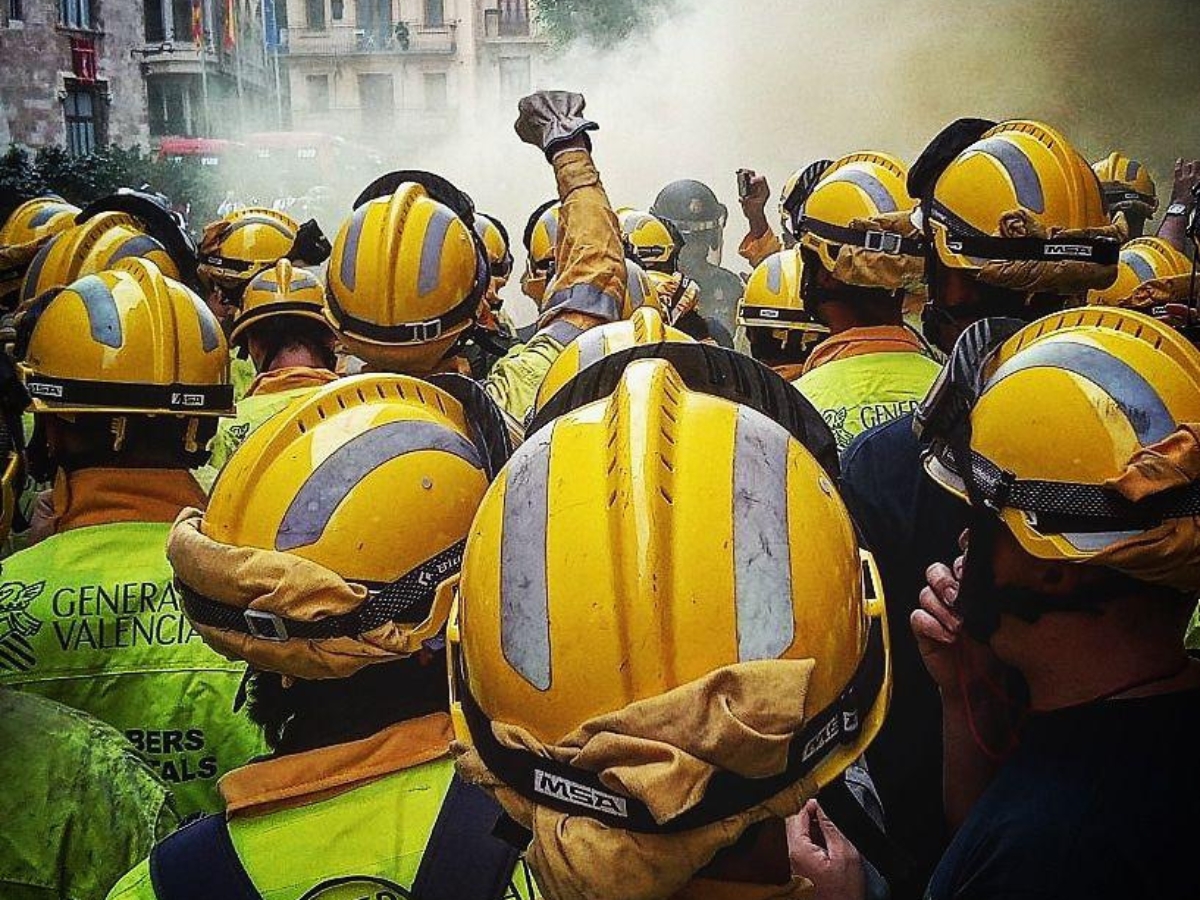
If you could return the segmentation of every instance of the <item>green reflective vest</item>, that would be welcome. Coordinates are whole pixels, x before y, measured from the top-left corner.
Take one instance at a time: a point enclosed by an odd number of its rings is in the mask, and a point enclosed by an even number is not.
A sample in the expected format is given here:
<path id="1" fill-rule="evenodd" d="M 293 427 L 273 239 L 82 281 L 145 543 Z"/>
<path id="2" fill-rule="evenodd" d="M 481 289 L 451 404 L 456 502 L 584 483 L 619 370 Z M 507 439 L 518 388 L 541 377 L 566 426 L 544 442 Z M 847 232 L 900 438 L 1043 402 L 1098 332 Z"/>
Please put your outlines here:
<path id="1" fill-rule="evenodd" d="M 446 758 L 367 781 L 344 793 L 288 809 L 252 816 L 233 816 L 228 825 L 236 852 L 263 900 L 398 900 L 408 896 L 427 842 L 453 774 L 453 763 Z M 157 900 L 151 882 L 147 860 L 121 880 L 109 896 L 109 900 Z M 523 866 L 519 865 L 508 895 L 517 898 L 534 896 Z"/>
<path id="2" fill-rule="evenodd" d="M 0 896 L 7 900 L 102 900 L 116 881 L 179 823 L 168 789 L 136 755 L 118 732 L 82 712 L 24 692 L 0 689 L 0 783 L 0 819 L 3 823 L 3 836 L 0 840 Z"/>
<path id="3" fill-rule="evenodd" d="M 230 373 L 230 378 L 234 391 L 234 400 L 239 400 L 245 397 L 252 383 L 257 376 L 257 372 L 253 364 L 249 359 L 241 357 L 235 352 L 231 352 Z"/>
<path id="4" fill-rule="evenodd" d="M 941 370 L 936 362 L 917 352 L 885 352 L 859 355 L 832 361 L 812 370 L 793 383 L 823 416 L 833 432 L 840 451 L 844 451 L 857 435 L 864 431 L 913 412 Z"/>
<path id="5" fill-rule="evenodd" d="M 1200 606 L 1194 613 L 1188 628 L 1185 641 L 1186 647 L 1192 651 L 1200 651 Z"/>
<path id="6" fill-rule="evenodd" d="M 206 465 L 192 472 L 206 493 L 210 493 L 217 476 L 244 441 L 265 422 L 286 407 L 294 400 L 315 391 L 317 387 L 307 386 L 276 393 L 247 396 L 237 402 L 235 417 L 221 419 L 217 431 L 210 444 L 210 459 Z"/>
<path id="7" fill-rule="evenodd" d="M 181 813 L 219 810 L 216 778 L 266 749 L 257 728 L 232 710 L 245 667 L 208 649 L 183 615 L 164 550 L 170 525 L 161 523 L 118 523 L 73 530 L 54 536 L 5 560 L 0 571 L 0 684 L 32 691 L 91 714 L 120 730 L 174 790 Z"/>

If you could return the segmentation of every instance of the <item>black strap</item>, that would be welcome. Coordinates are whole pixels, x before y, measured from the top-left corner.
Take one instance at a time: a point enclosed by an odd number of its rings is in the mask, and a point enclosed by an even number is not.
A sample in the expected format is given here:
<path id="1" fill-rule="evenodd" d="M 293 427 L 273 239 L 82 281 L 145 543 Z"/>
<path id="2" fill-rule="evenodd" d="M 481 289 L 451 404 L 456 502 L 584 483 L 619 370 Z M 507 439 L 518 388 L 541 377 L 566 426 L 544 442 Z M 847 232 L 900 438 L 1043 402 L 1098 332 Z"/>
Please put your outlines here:
<path id="1" fill-rule="evenodd" d="M 149 872 L 155 896 L 160 900 L 262 900 L 262 895 L 255 887 L 233 846 L 226 820 L 222 814 L 200 818 L 154 845 L 149 855 Z"/>
<path id="2" fill-rule="evenodd" d="M 361 635 L 389 623 L 419 624 L 428 618 L 438 587 L 447 577 L 460 570 L 466 542 L 465 538 L 374 593 L 354 612 L 309 621 L 291 619 L 268 611 L 235 607 L 207 597 L 177 579 L 175 585 L 183 599 L 185 613 L 192 622 L 212 628 L 233 631 L 261 639 L 281 642 L 291 639 L 320 640 Z"/>
<path id="3" fill-rule="evenodd" d="M 242 273 L 271 266 L 271 260 L 244 260 L 233 258 L 229 258 L 214 254 L 200 256 L 201 264 L 234 272 Z"/>
<path id="4" fill-rule="evenodd" d="M 853 246 L 889 255 L 900 255 L 923 258 L 924 254 L 924 243 L 922 239 L 905 237 L 896 233 L 879 230 L 862 230 L 839 226 L 802 216 L 797 223 L 800 233 L 808 233 L 837 244 Z"/>
<path id="5" fill-rule="evenodd" d="M 27 376 L 25 380 L 26 389 L 32 398 L 58 404 L 168 411 L 182 413 L 229 412 L 234 406 L 234 393 L 232 385 L 199 385 L 177 384 L 164 385 L 112 382 L 97 382 L 55 377 L 36 373 Z"/>
<path id="6" fill-rule="evenodd" d="M 413 900 L 501 900 L 507 893 L 520 855 L 517 849 L 492 834 L 503 812 L 498 803 L 480 787 L 463 782 L 456 774 L 452 779 L 427 843 L 412 888 Z"/>
<path id="7" fill-rule="evenodd" d="M 897 895 L 899 888 L 912 880 L 916 873 L 914 859 L 879 827 L 850 791 L 844 777 L 840 777 L 822 790 L 818 796 L 823 810 L 848 839 L 875 868 Z"/>
<path id="8" fill-rule="evenodd" d="M 1167 519 L 1200 516 L 1200 485 L 1193 484 L 1166 491 L 1136 503 L 1129 501 L 1115 491 L 1100 485 L 1018 479 L 1015 474 L 1002 469 L 975 451 L 971 451 L 972 479 L 981 497 L 993 508 L 1010 508 L 1038 514 L 1042 530 L 1085 532 L 1150 528 Z M 953 468 L 958 469 L 953 454 L 948 448 L 942 452 Z M 1047 529 L 1046 517 L 1064 519 L 1055 528 Z"/>
<path id="9" fill-rule="evenodd" d="M 319 303 L 299 301 L 285 301 L 283 302 L 274 302 L 245 311 L 235 320 L 234 327 L 244 327 L 261 318 L 278 316 L 299 313 L 321 316 L 323 307 Z"/>
<path id="10" fill-rule="evenodd" d="M 939 203 L 934 200 L 930 205 L 930 219 L 948 228 L 947 246 L 951 252 L 974 258 L 1011 261 L 1082 262 L 1105 266 L 1118 265 L 1120 245 L 1115 239 L 1082 237 L 1042 239 L 1038 238 L 1007 238 L 984 235 Z"/>
<path id="11" fill-rule="evenodd" d="M 474 289 L 464 300 L 441 316 L 424 322 L 404 323 L 386 326 L 364 320 L 351 315 L 340 306 L 332 291 L 327 292 L 326 301 L 330 312 L 340 331 L 349 335 L 380 343 L 401 345 L 427 343 L 437 339 L 450 329 L 474 316 L 479 304 L 480 294 Z M 486 261 L 481 264 L 486 278 L 487 270 Z"/>
<path id="12" fill-rule="evenodd" d="M 475 747 L 488 768 L 508 786 L 532 802 L 567 814 L 588 816 L 616 828 L 637 833 L 672 834 L 707 826 L 767 801 L 808 774 L 834 750 L 857 739 L 865 719 L 884 686 L 886 662 L 881 624 L 874 622 L 868 638 L 866 652 L 849 684 L 835 702 L 811 719 L 790 740 L 787 766 L 782 773 L 764 778 L 748 778 L 726 771 L 715 773 L 698 805 L 660 825 L 646 806 L 638 800 L 614 793 L 592 772 L 499 743 L 486 716 L 471 693 L 465 672 L 452 673 Z"/>
<path id="13" fill-rule="evenodd" d="M 743 304 L 741 308 L 741 316 L 745 319 L 754 319 L 769 320 L 783 324 L 799 324 L 820 325 L 804 309 L 774 307 L 768 306 L 753 306 Z"/>

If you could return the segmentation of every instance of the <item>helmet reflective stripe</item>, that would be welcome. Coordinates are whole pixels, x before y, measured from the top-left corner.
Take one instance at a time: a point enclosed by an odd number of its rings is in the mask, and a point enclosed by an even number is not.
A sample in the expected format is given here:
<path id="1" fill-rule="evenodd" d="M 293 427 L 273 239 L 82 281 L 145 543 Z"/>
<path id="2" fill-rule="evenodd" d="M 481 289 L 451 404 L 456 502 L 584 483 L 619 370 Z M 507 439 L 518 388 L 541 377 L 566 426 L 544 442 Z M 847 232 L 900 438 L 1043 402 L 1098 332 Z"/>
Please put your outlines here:
<path id="1" fill-rule="evenodd" d="M 399 421 L 381 425 L 359 435 L 337 449 L 311 473 L 295 496 L 280 523 L 275 540 L 275 549 L 285 552 L 313 544 L 320 540 L 332 517 L 351 491 L 376 469 L 408 453 L 431 450 L 453 454 L 482 472 L 484 466 L 474 445 L 463 436 L 443 426 L 425 422 Z"/>
<path id="2" fill-rule="evenodd" d="M 29 227 L 34 228 L 40 227 L 48 222 L 57 215 L 64 213 L 78 212 L 75 208 L 66 204 L 52 205 L 44 207 L 33 215 L 30 219 L 29 223 Z"/>
<path id="3" fill-rule="evenodd" d="M 541 224 L 545 227 L 551 247 L 556 247 L 559 239 L 559 221 L 557 213 L 557 208 L 551 208 L 541 217 Z"/>
<path id="4" fill-rule="evenodd" d="M 767 260 L 767 288 L 770 293 L 774 295 L 778 295 L 782 288 L 782 280 L 783 276 L 782 265 L 782 255 L 776 254 Z"/>
<path id="5" fill-rule="evenodd" d="M 789 435 L 786 430 L 760 413 L 747 407 L 740 407 L 736 424 L 733 495 L 733 549 L 739 662 L 779 658 L 793 642 L 795 625 L 792 604 L 791 557 L 787 503 Z"/>
<path id="6" fill-rule="evenodd" d="M 1140 163 L 1134 160 L 1130 160 L 1127 162 L 1126 173 L 1126 180 L 1133 183 L 1136 179 L 1141 168 Z"/>
<path id="7" fill-rule="evenodd" d="M 187 295 L 196 311 L 201 335 L 201 343 L 203 351 L 207 353 L 214 351 L 219 347 L 220 342 L 219 325 L 209 309 L 203 301 L 189 291 Z"/>
<path id="8" fill-rule="evenodd" d="M 270 217 L 258 215 L 254 215 L 236 219 L 233 224 L 226 238 L 235 231 L 251 224 L 259 224 L 268 225 L 286 237 L 290 238 L 294 237 L 293 233 L 282 223 Z"/>
<path id="9" fill-rule="evenodd" d="M 358 250 L 365 219 L 372 206 L 368 203 L 354 211 L 346 237 L 339 275 L 341 282 L 347 290 L 352 291 L 356 288 L 356 277 Z"/>
<path id="10" fill-rule="evenodd" d="M 578 369 L 581 371 L 605 356 L 607 352 L 607 340 L 603 329 L 593 328 L 583 333 L 577 340 L 576 345 L 579 356 Z"/>
<path id="11" fill-rule="evenodd" d="M 1158 442 L 1175 430 L 1176 424 L 1172 415 L 1151 385 L 1138 371 L 1122 360 L 1104 351 L 1088 345 L 1055 343 L 1030 346 L 1000 366 L 989 381 L 984 393 L 1009 376 L 1034 368 L 1045 367 L 1060 369 L 1088 380 L 1103 390 L 1122 410 L 1142 445 Z"/>
<path id="12" fill-rule="evenodd" d="M 1154 267 L 1140 254 L 1134 250 L 1126 250 L 1121 253 L 1120 261 L 1129 267 L 1137 277 L 1140 284 L 1158 277 Z"/>
<path id="13" fill-rule="evenodd" d="M 32 300 L 36 295 L 41 274 L 50 252 L 65 231 L 54 237 L 41 248 L 32 261 L 26 272 L 21 301 Z"/>
<path id="14" fill-rule="evenodd" d="M 844 182 L 852 184 L 864 191 L 880 213 L 889 213 L 897 211 L 897 206 L 891 194 L 879 179 L 867 172 L 851 167 L 847 167 L 835 173 L 828 178 L 827 183 L 838 182 Z"/>
<path id="15" fill-rule="evenodd" d="M 89 275 L 71 285 L 71 290 L 79 295 L 83 301 L 90 325 L 91 336 L 96 342 L 115 349 L 120 348 L 124 342 L 120 319 L 114 296 L 104 281 L 95 275 Z"/>
<path id="16" fill-rule="evenodd" d="M 155 239 L 147 235 L 136 235 L 128 239 L 119 246 L 108 261 L 107 265 L 110 266 L 120 260 L 131 257 L 142 257 L 151 252 L 159 252 L 166 253 L 165 248 Z"/>
<path id="17" fill-rule="evenodd" d="M 517 450 L 509 464 L 504 500 L 501 546 L 501 649 L 506 660 L 529 684 L 541 691 L 549 690 L 551 680 L 551 669 L 547 575 L 546 571 L 550 446 L 555 426 L 554 422 L 532 436 Z"/>
<path id="18" fill-rule="evenodd" d="M 982 139 L 973 148 L 975 152 L 984 153 L 996 159 L 1003 167 L 1011 180 L 1019 202 L 1022 207 L 1039 214 L 1045 212 L 1045 201 L 1041 182 L 1031 161 L 1017 145 L 1000 137 Z"/>
<path id="19" fill-rule="evenodd" d="M 451 223 L 457 219 L 448 209 L 440 207 L 435 210 L 430 220 L 422 248 L 418 278 L 418 295 L 424 297 L 437 289 L 441 280 L 440 274 L 444 247 Z"/>

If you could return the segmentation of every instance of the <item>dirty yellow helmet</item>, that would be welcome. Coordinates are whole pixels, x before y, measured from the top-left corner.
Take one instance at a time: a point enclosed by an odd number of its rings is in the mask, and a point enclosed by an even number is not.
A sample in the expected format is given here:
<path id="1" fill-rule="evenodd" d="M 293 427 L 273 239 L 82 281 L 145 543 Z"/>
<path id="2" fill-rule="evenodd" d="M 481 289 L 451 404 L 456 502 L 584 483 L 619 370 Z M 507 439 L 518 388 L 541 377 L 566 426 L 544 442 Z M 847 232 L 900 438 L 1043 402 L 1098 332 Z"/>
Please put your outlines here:
<path id="1" fill-rule="evenodd" d="M 926 470 L 940 484 L 962 497 L 991 506 L 1025 551 L 1038 558 L 1087 563 L 1117 543 L 1152 529 L 1170 512 L 1166 509 L 1135 511 L 1108 484 L 1124 473 L 1136 451 L 1166 439 L 1182 423 L 1200 421 L 1200 352 L 1173 328 L 1134 311 L 1089 306 L 1059 313 L 1027 325 L 992 349 L 980 344 L 983 362 L 964 367 L 982 373 L 969 395 L 969 429 L 965 431 L 961 415 L 938 415 L 932 411 L 962 405 L 938 403 L 945 390 L 945 378 L 917 412 L 923 439 L 934 447 L 925 457 Z M 970 330 L 960 339 L 946 371 L 954 372 L 957 357 L 978 342 Z M 964 479 L 959 459 L 963 437 L 969 437 L 971 483 Z"/>
<path id="2" fill-rule="evenodd" d="M 607 356 L 630 347 L 656 344 L 664 342 L 693 342 L 691 337 L 667 325 L 661 313 L 649 306 L 636 310 L 629 319 L 591 328 L 567 345 L 548 370 L 538 390 L 533 409 L 536 413 L 565 385 L 587 367 Z"/>
<path id="3" fill-rule="evenodd" d="M 547 285 L 554 275 L 555 257 L 559 233 L 561 204 L 557 199 L 543 204 L 530 216 L 524 232 L 523 239 L 527 257 L 525 273 L 522 278 L 522 291 L 540 305 L 544 299 Z"/>
<path id="4" fill-rule="evenodd" d="M 843 157 L 828 167 L 805 201 L 798 221 L 800 246 L 813 251 L 827 271 L 834 272 L 839 252 L 844 247 L 860 247 L 883 253 L 916 256 L 920 254 L 919 245 L 901 236 L 858 226 L 855 222 L 910 211 L 917 203 L 908 195 L 906 186 L 907 170 L 899 160 L 889 155 L 875 152 L 860 152 Z"/>
<path id="5" fill-rule="evenodd" d="M 35 413 L 167 414 L 190 417 L 227 415 L 233 411 L 233 397 L 229 379 L 229 354 L 223 332 L 205 303 L 190 289 L 166 276 L 148 259 L 130 258 L 94 275 L 85 276 L 59 291 L 41 296 L 23 313 L 18 327 L 17 353 L 19 368 Z"/>
<path id="6" fill-rule="evenodd" d="M 216 483 L 199 527 L 173 536 L 169 552 L 190 618 L 209 645 L 261 668 L 305 678 L 344 677 L 365 666 L 410 656 L 443 629 L 470 524 L 491 478 L 508 454 L 483 438 L 476 404 L 483 392 L 459 393 L 465 379 L 450 375 L 443 386 L 398 375 L 374 374 L 347 377 L 308 395 L 258 428 L 228 463 Z M 261 578 L 246 580 L 224 558 L 260 559 Z"/>
<path id="7" fill-rule="evenodd" d="M 149 234 L 138 219 L 126 212 L 106 211 L 61 232 L 42 247 L 30 264 L 25 274 L 20 293 L 20 302 L 25 305 L 51 289 L 65 287 L 80 278 L 112 268 L 118 262 L 127 258 L 141 258 L 151 261 L 167 278 L 178 279 L 181 273 L 167 249 L 154 237 Z"/>
<path id="8" fill-rule="evenodd" d="M 1115 306 L 1128 299 L 1138 286 L 1148 281 L 1182 276 L 1191 273 L 1191 261 L 1165 240 L 1155 237 L 1141 237 L 1127 243 L 1120 250 L 1117 280 L 1109 287 L 1089 292 L 1088 303 L 1094 305 Z"/>
<path id="9" fill-rule="evenodd" d="M 329 262 L 326 315 L 350 352 L 377 367 L 419 374 L 432 370 L 474 320 L 490 281 L 488 262 L 471 225 L 449 206 L 430 195 L 427 187 L 410 181 L 396 185 L 394 192 L 363 201 L 339 230 Z"/>
<path id="10" fill-rule="evenodd" d="M 255 276 L 289 254 L 295 243 L 300 225 L 284 213 L 264 207 L 248 207 L 230 213 L 221 219 L 206 226 L 201 241 L 198 274 L 208 288 L 215 286 L 236 297 Z"/>
<path id="11" fill-rule="evenodd" d="M 1010 121 L 996 125 L 954 159 L 939 176 L 927 214 L 933 252 L 941 265 L 978 274 L 990 265 L 1011 262 L 1071 263 L 1094 264 L 1098 270 L 1116 265 L 1117 243 L 1078 232 L 1093 232 L 1110 225 L 1097 179 L 1084 160 L 1059 132 L 1039 122 Z M 1012 223 L 1027 235 L 1001 236 L 1002 220 L 1023 219 Z M 1052 232 L 1074 232 L 1057 240 Z"/>
<path id="12" fill-rule="evenodd" d="M 626 208 L 618 211 L 618 218 L 627 256 L 649 271 L 672 273 L 676 270 L 679 252 L 682 248 L 682 239 L 672 225 L 648 212 Z"/>
<path id="13" fill-rule="evenodd" d="M 801 286 L 803 278 L 803 262 L 799 247 L 773 254 L 756 267 L 747 283 L 745 292 L 738 305 L 737 324 L 749 328 L 765 328 L 777 331 L 799 330 L 827 334 L 830 329 L 813 318 L 806 310 L 801 295 Z"/>
<path id="14" fill-rule="evenodd" d="M 507 231 L 500 220 L 491 216 L 476 212 L 474 225 L 476 233 L 482 242 L 488 259 L 492 278 L 505 281 L 510 277 L 514 262 Z"/>
<path id="15" fill-rule="evenodd" d="M 654 282 L 650 279 L 647 271 L 631 260 L 626 260 L 626 287 L 620 313 L 622 319 L 629 319 L 638 309 L 649 308 L 655 310 L 661 316 L 665 315 L 665 309 Z"/>
<path id="16" fill-rule="evenodd" d="M 1113 152 L 1108 157 L 1095 163 L 1092 168 L 1100 182 L 1104 199 L 1111 213 L 1132 211 L 1148 218 L 1154 214 L 1159 205 L 1154 182 L 1145 166 L 1119 152 Z"/>
<path id="17" fill-rule="evenodd" d="M 830 476 L 794 434 L 757 408 L 693 389 L 667 359 L 642 359 L 628 364 L 610 397 L 570 411 L 529 437 L 485 496 L 467 542 L 456 621 L 449 628 L 456 733 L 507 786 L 534 803 L 626 830 L 660 832 L 706 825 L 751 807 L 802 779 L 818 786 L 830 783 L 860 754 L 880 730 L 891 680 L 883 599 L 866 588 L 869 555 L 860 551 L 853 525 Z M 774 779 L 737 778 L 723 792 L 734 807 L 705 794 L 683 820 L 658 823 L 643 804 L 591 772 L 502 744 L 492 726 L 521 729 L 540 745 L 559 746 L 579 727 L 742 662 L 813 660 L 802 725 L 786 773 Z M 565 796 L 547 786 L 565 782 L 582 793 Z M 607 804 L 579 802 L 599 791 Z M 699 345 L 669 345 L 676 350 L 707 350 Z"/>
<path id="18" fill-rule="evenodd" d="M 244 332 L 258 322 L 279 317 L 296 317 L 316 321 L 328 326 L 324 313 L 324 289 L 318 276 L 307 269 L 296 267 L 288 260 L 282 258 L 275 265 L 256 276 L 247 286 L 229 337 L 230 344 L 237 346 L 244 338 Z"/>
<path id="19" fill-rule="evenodd" d="M 14 304 L 19 287 L 26 270 L 40 248 L 57 234 L 73 226 L 80 209 L 55 196 L 45 196 L 29 200 L 16 207 L 0 225 L 0 305 L 9 306 Z"/>

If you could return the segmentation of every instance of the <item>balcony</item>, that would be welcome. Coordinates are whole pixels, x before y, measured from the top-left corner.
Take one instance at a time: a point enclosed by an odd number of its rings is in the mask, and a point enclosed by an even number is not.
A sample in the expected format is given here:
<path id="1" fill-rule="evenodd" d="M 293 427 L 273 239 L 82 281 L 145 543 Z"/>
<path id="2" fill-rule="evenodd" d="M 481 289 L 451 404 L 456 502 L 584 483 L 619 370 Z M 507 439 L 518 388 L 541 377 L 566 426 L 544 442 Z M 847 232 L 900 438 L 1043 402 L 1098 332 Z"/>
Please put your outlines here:
<path id="1" fill-rule="evenodd" d="M 406 30 L 395 27 L 369 31 L 348 26 L 336 26 L 323 30 L 291 28 L 287 30 L 280 51 L 291 56 L 326 57 L 349 57 L 381 54 L 399 56 L 451 56 L 457 53 L 456 26 L 450 25 L 445 28 L 433 30 L 410 27 Z"/>
<path id="2" fill-rule="evenodd" d="M 540 41 L 542 37 L 536 18 L 530 15 L 527 0 L 497 0 L 497 8 L 484 9 L 484 40 L 490 42 L 507 42 Z"/>
<path id="3" fill-rule="evenodd" d="M 134 48 L 131 53 L 142 58 L 140 65 L 143 76 L 174 75 L 200 75 L 203 66 L 210 67 L 210 73 L 215 73 L 219 69 L 220 58 L 211 43 L 205 49 L 203 53 L 191 41 L 183 42 L 168 41 L 155 44 L 147 44 L 139 48 Z"/>

